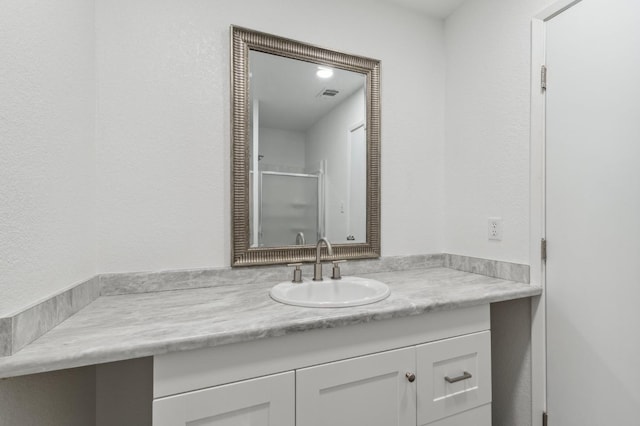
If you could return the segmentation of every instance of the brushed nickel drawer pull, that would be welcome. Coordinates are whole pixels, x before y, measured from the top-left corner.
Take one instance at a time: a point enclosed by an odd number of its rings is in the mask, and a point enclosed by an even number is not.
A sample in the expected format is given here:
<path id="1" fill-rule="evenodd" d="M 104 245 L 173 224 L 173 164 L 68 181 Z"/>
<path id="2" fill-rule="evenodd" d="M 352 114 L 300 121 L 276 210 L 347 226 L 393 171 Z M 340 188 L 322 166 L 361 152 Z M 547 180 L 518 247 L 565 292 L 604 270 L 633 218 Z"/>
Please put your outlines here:
<path id="1" fill-rule="evenodd" d="M 463 375 L 456 377 L 451 378 L 447 376 L 443 377 L 445 378 L 443 379 L 449 383 L 455 383 L 464 380 L 472 378 L 472 374 L 468 372 L 464 371 L 463 374 Z"/>

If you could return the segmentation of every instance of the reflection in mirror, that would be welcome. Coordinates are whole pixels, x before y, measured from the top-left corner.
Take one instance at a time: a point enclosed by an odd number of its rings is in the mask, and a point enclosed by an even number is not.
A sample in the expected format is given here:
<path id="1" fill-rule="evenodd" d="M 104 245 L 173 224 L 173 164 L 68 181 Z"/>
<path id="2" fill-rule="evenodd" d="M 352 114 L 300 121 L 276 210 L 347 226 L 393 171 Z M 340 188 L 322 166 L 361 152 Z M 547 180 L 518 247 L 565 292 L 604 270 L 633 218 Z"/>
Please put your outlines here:
<path id="1" fill-rule="evenodd" d="M 313 244 L 322 236 L 335 243 L 344 242 L 362 243 L 366 242 L 366 74 L 359 73 L 251 50 L 249 56 L 251 134 L 250 143 L 251 216 L 250 231 L 251 247 L 274 247 Z"/>
<path id="2" fill-rule="evenodd" d="M 232 266 L 242 266 L 311 261 L 315 260 L 315 244 L 321 236 L 332 241 L 333 253 L 322 258 L 341 259 L 375 258 L 380 256 L 380 62 L 374 59 L 342 53 L 271 35 L 238 27 L 232 27 L 231 110 L 232 137 L 231 158 Z"/>

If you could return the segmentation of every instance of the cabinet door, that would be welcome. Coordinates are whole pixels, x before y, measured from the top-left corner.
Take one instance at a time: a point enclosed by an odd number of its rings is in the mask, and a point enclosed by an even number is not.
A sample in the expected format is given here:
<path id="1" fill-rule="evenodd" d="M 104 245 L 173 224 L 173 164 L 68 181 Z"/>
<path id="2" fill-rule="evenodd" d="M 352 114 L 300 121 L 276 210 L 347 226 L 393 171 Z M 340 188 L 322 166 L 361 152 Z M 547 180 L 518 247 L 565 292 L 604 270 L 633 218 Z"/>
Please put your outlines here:
<path id="1" fill-rule="evenodd" d="M 295 416 L 294 371 L 230 384 L 153 400 L 153 426 L 160 426 L 294 426 Z"/>
<path id="2" fill-rule="evenodd" d="M 417 379 L 418 387 L 417 424 L 421 426 L 435 421 L 491 402 L 491 384 L 490 331 L 478 333 L 443 340 L 417 346 Z M 483 420 L 477 416 L 471 424 L 475 426 L 490 426 L 490 420 Z M 444 422 L 443 424 L 462 424 L 457 420 L 453 423 Z"/>
<path id="3" fill-rule="evenodd" d="M 296 426 L 353 426 L 357 425 L 378 426 L 416 426 L 416 389 L 415 382 L 409 382 L 405 375 L 414 372 L 415 364 L 415 348 L 411 347 L 317 366 L 296 371 Z"/>

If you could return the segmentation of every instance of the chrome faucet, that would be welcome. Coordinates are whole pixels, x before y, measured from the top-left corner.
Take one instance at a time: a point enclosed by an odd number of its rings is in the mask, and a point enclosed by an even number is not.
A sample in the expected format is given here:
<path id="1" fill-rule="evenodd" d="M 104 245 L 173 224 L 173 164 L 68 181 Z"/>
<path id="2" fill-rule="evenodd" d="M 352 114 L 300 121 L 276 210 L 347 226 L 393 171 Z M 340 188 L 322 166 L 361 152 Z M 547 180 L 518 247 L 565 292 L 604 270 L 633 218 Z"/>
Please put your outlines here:
<path id="1" fill-rule="evenodd" d="M 323 279 L 322 275 L 321 252 L 322 243 L 324 242 L 327 247 L 327 251 L 330 256 L 334 255 L 333 254 L 332 248 L 331 244 L 327 238 L 323 237 L 318 240 L 316 247 L 316 259 L 314 267 L 314 276 L 313 281 L 322 281 Z"/>

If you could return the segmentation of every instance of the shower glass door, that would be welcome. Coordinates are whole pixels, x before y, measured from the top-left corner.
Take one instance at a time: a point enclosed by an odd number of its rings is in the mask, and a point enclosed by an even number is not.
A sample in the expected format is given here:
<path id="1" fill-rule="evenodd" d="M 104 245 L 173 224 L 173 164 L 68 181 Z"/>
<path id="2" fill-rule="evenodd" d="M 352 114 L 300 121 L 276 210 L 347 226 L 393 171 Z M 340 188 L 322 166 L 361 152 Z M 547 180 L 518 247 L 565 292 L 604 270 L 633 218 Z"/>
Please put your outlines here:
<path id="1" fill-rule="evenodd" d="M 302 243 L 313 244 L 319 238 L 319 180 L 317 175 L 274 172 L 261 172 L 260 244 L 260 246 L 276 247 L 297 245 Z"/>

